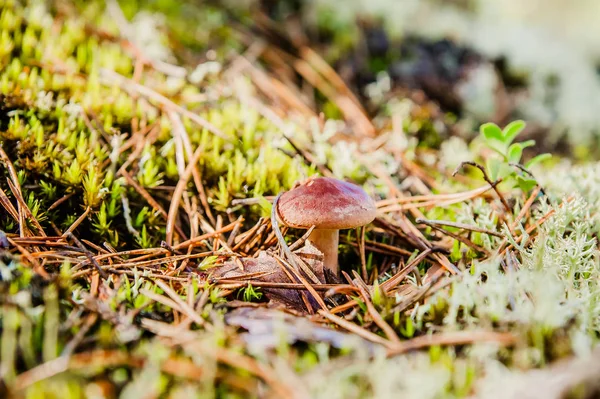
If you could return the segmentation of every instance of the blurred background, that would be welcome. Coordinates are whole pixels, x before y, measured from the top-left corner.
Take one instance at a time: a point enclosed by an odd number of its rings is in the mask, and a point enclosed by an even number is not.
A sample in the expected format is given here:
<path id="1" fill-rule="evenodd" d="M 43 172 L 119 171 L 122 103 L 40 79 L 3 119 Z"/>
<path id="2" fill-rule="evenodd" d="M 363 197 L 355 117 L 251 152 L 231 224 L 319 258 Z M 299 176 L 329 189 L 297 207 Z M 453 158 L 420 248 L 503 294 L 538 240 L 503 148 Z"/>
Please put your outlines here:
<path id="1" fill-rule="evenodd" d="M 582 158 L 598 158 L 597 147 L 600 123 L 600 2 L 593 0 L 568 1 L 564 0 L 533 0 L 525 2 L 517 0 L 346 0 L 272 1 L 266 0 L 261 3 L 263 11 L 273 19 L 287 21 L 288 26 L 302 27 L 312 44 L 319 43 L 319 51 L 360 95 L 367 97 L 373 107 L 409 91 L 418 90 L 440 107 L 442 112 L 449 112 L 459 117 L 454 130 L 466 135 L 483 120 L 503 124 L 518 117 L 528 121 L 528 135 L 536 139 L 545 149 Z"/>

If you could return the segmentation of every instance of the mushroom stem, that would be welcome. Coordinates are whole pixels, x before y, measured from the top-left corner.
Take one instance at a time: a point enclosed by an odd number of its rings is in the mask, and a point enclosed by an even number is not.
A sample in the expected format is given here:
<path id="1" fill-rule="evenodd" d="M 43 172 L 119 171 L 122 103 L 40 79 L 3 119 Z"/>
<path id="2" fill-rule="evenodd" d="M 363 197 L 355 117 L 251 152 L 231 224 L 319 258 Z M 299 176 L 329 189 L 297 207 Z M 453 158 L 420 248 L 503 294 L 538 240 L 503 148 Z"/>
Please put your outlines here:
<path id="1" fill-rule="evenodd" d="M 333 275 L 338 276 L 338 255 L 339 233 L 339 229 L 314 229 L 308 238 L 311 243 L 324 254 L 324 268 L 328 269 Z"/>

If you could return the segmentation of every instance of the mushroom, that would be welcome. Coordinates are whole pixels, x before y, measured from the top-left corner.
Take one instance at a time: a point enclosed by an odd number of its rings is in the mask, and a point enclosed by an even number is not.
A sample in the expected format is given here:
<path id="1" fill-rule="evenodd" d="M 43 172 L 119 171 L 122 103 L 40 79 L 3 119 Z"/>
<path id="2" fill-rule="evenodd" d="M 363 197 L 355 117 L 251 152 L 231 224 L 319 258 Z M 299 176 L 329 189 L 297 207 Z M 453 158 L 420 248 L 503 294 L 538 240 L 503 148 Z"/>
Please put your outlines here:
<path id="1" fill-rule="evenodd" d="M 360 227 L 373 221 L 376 215 L 376 207 L 375 203 L 362 188 L 354 184 L 331 178 L 319 177 L 310 179 L 299 186 L 282 194 L 278 201 L 276 210 L 279 218 L 286 226 L 302 229 L 308 229 L 314 225 L 315 227 L 308 239 L 324 256 L 324 267 L 330 271 L 333 275 L 338 276 L 338 254 L 339 230 Z"/>

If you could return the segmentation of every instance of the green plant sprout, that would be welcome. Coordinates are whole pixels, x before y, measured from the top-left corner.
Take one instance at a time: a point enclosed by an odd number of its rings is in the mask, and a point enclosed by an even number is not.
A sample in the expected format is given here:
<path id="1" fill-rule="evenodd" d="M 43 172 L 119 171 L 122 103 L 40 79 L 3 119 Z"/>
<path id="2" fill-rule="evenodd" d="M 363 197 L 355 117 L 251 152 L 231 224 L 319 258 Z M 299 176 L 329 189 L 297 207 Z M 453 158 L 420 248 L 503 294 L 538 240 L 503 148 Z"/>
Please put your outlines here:
<path id="1" fill-rule="evenodd" d="M 244 302 L 251 302 L 256 300 L 260 300 L 262 298 L 263 294 L 264 293 L 260 292 L 260 288 L 255 288 L 250 284 L 248 284 L 248 286 L 244 288 L 239 291 L 238 296 L 239 297 L 240 293 L 243 297 Z"/>
<path id="2" fill-rule="evenodd" d="M 504 129 L 493 123 L 486 123 L 480 126 L 480 135 L 487 147 L 488 147 L 500 156 L 489 157 L 486 161 L 486 167 L 488 175 L 493 182 L 501 178 L 504 181 L 513 182 L 513 186 L 517 186 L 526 192 L 532 189 L 537 183 L 536 179 L 531 174 L 528 170 L 534 165 L 550 158 L 551 154 L 547 153 L 541 154 L 536 156 L 523 165 L 521 161 L 524 149 L 535 145 L 535 140 L 529 140 L 522 142 L 512 143 L 524 129 L 526 124 L 521 120 L 516 120 L 507 125 Z"/>

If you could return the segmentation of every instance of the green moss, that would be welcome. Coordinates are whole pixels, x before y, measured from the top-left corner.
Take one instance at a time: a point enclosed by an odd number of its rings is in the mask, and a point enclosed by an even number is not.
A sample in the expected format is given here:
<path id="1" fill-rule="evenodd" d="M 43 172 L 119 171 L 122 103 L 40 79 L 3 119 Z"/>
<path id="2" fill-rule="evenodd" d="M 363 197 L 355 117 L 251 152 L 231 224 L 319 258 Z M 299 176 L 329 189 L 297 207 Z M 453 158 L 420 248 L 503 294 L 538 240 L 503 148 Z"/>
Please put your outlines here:
<path id="1" fill-rule="evenodd" d="M 82 16 L 70 18 L 55 35 L 48 35 L 53 17 L 42 3 L 35 2 L 23 8 L 16 5 L 4 8 L 2 16 L 4 37 L 11 41 L 0 61 L 8 66 L 0 75 L 3 110 L 7 118 L 0 123 L 0 137 L 17 170 L 26 171 L 31 189 L 24 189 L 24 197 L 29 198 L 37 213 L 65 195 L 72 196 L 48 215 L 39 214 L 39 221 L 47 230 L 52 222 L 64 230 L 89 206 L 92 211 L 79 230 L 90 232 L 89 238 L 99 242 L 107 240 L 117 247 L 136 243 L 144 247 L 151 245 L 146 236 L 164 230 L 165 221 L 155 217 L 149 219 L 139 215 L 149 212 L 144 199 L 115 174 L 137 148 L 120 151 L 119 147 L 132 132 L 133 117 L 149 126 L 159 123 L 159 134 L 144 143 L 136 163 L 129 166 L 141 187 L 150 190 L 162 185 L 176 185 L 179 176 L 171 120 L 159 115 L 156 106 L 132 100 L 129 94 L 109 82 L 101 82 L 99 72 L 103 67 L 130 78 L 133 72 L 133 60 L 120 43 L 87 26 Z M 235 98 L 222 98 L 213 106 L 198 113 L 232 139 L 226 142 L 185 119 L 183 123 L 193 149 L 201 144 L 204 148 L 198 164 L 211 202 L 217 212 L 225 212 L 234 198 L 275 194 L 289 187 L 300 178 L 315 172 L 300 161 L 285 154 L 275 144 L 277 128 L 256 112 L 243 107 Z M 199 44 L 198 35 L 224 25 L 216 9 L 196 9 L 191 5 L 155 2 L 145 5 L 154 12 L 169 10 L 165 18 L 177 18 L 184 12 L 195 12 L 212 24 L 187 32 Z M 129 200 L 130 214 L 136 216 L 141 237 L 130 237 L 131 232 L 119 227 L 124 225 L 121 196 Z M 159 73 L 147 71 L 144 82 L 158 92 L 169 91 L 170 80 Z M 180 24 L 169 24 L 169 38 L 184 40 Z M 9 217 L 2 217 L 0 227 L 10 233 L 16 230 Z M 182 80 L 178 92 L 197 93 L 198 88 Z M 94 12 L 105 22 L 100 9 L 91 4 L 82 13 L 88 17 Z M 131 3 L 125 10 L 126 14 L 140 8 Z M 43 54 L 33 50 L 41 48 L 47 49 Z M 171 42 L 161 43 L 175 48 Z M 290 150 L 289 144 L 282 149 Z"/>

